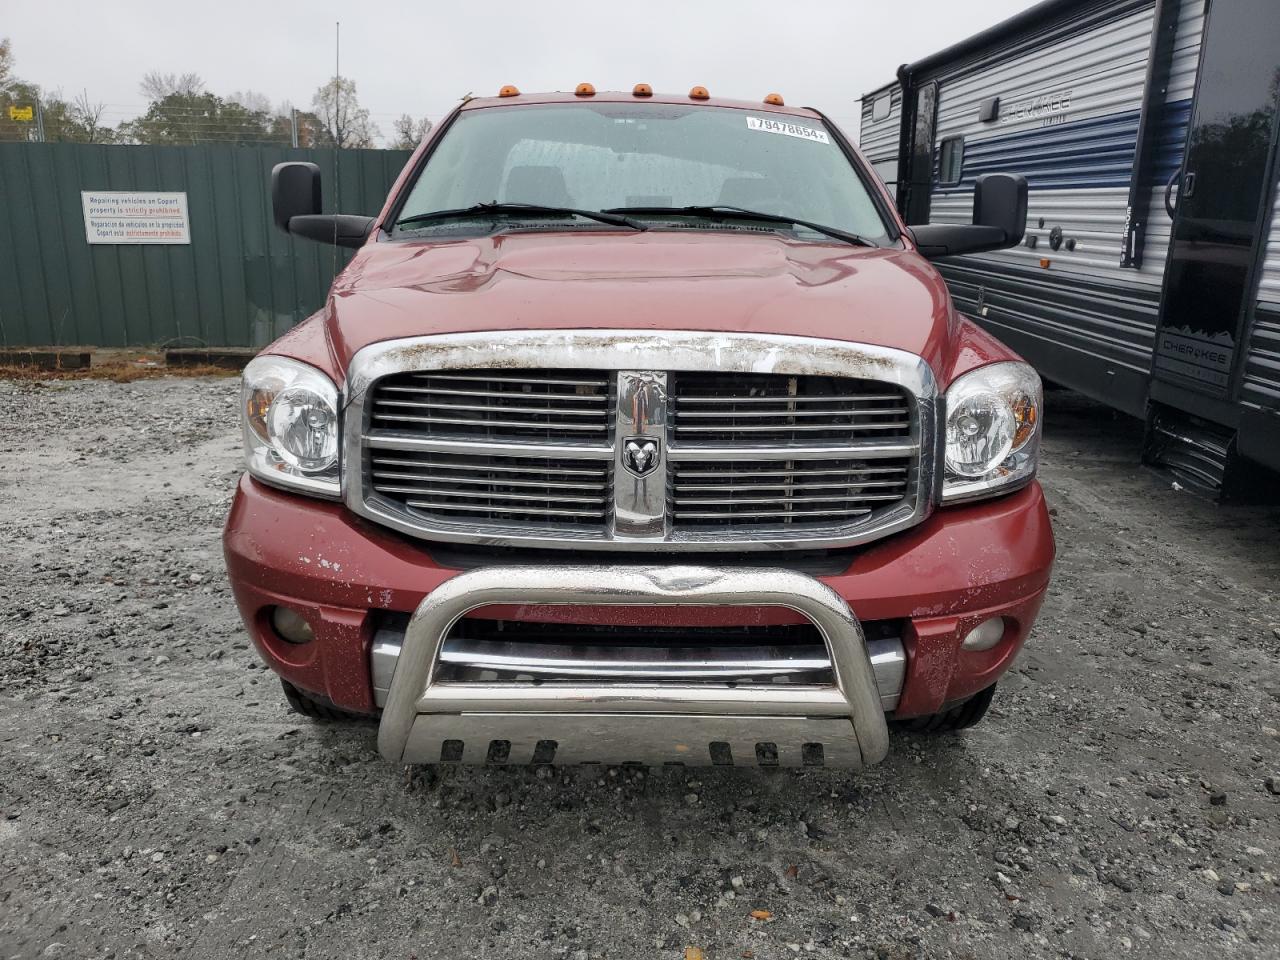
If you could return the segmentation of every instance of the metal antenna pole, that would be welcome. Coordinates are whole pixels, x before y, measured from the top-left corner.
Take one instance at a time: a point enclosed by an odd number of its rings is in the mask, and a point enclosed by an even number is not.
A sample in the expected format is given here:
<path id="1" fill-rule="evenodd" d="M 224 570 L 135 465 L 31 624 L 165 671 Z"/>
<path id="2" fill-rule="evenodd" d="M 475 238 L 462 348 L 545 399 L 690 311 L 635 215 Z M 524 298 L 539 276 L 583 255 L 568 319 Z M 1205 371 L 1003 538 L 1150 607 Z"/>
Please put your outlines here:
<path id="1" fill-rule="evenodd" d="M 334 124 L 334 202 L 336 211 L 341 211 L 340 145 L 336 135 L 340 129 L 341 105 L 342 92 L 340 66 L 340 21 L 335 21 L 335 67 L 334 90 L 334 110 L 333 114 Z M 338 270 L 338 248 L 335 242 L 332 251 L 332 273 L 336 278 Z"/>

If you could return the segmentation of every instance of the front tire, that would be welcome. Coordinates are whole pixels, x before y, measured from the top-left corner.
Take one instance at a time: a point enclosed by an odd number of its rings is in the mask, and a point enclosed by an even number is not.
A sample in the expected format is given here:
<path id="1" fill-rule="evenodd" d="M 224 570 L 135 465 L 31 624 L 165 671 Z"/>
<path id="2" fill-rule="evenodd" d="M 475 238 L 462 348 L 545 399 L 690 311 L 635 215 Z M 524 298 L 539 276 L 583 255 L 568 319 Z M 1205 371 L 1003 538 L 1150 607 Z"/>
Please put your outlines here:
<path id="1" fill-rule="evenodd" d="M 314 720 L 325 722 L 352 721 L 366 720 L 371 719 L 363 715 L 349 712 L 337 707 L 325 698 L 300 690 L 282 678 L 281 683 L 285 697 L 293 711 Z"/>
<path id="2" fill-rule="evenodd" d="M 986 714 L 995 694 L 997 684 L 993 684 L 972 697 L 937 714 L 918 717 L 895 722 L 898 729 L 908 733 L 931 734 L 941 734 L 957 732 L 973 726 L 982 720 Z"/>

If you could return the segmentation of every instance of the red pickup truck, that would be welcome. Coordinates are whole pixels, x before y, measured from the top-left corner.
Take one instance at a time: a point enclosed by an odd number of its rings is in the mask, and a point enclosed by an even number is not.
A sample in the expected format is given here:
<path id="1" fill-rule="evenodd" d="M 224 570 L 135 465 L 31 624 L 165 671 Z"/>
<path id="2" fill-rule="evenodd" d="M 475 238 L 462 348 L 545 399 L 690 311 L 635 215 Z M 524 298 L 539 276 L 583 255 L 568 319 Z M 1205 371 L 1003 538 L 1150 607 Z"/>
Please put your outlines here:
<path id="1" fill-rule="evenodd" d="M 1034 622 L 1049 580 L 1055 545 L 1036 471 L 1043 405 L 1037 373 L 956 311 L 929 258 L 1002 248 L 1020 242 L 1026 219 L 1026 180 L 992 173 L 976 183 L 973 222 L 906 226 L 860 153 L 820 111 L 787 107 L 776 94 L 757 103 L 636 90 L 603 94 L 584 84 L 572 93 L 524 95 L 514 88 L 460 104 L 414 153 L 376 218 L 322 213 L 319 168 L 282 163 L 271 174 L 275 222 L 291 234 L 359 249 L 318 313 L 267 348 L 244 370 L 242 415 L 247 465 L 225 527 L 228 575 L 248 631 L 296 710 L 314 717 L 379 716 L 378 750 L 395 763 L 611 762 L 861 766 L 885 757 L 890 723 L 919 731 L 958 730 L 979 720 Z"/>

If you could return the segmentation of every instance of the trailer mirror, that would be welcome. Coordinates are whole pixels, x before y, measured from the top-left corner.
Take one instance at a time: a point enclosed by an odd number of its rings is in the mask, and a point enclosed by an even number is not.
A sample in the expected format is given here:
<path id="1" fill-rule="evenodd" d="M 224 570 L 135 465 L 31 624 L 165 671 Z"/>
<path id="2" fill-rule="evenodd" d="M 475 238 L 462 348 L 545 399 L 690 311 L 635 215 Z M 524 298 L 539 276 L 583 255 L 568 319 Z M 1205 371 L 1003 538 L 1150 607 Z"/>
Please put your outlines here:
<path id="1" fill-rule="evenodd" d="M 275 165 L 271 175 L 271 192 L 274 223 L 286 232 L 320 242 L 355 248 L 364 245 L 375 218 L 342 214 L 322 215 L 321 173 L 318 165 L 308 162 L 287 162 Z"/>
<path id="2" fill-rule="evenodd" d="M 920 253 L 929 259 L 1003 249 L 1020 244 L 1025 234 L 1028 188 L 1025 176 L 1004 174 L 986 174 L 975 182 L 973 224 L 928 224 L 909 228 Z"/>

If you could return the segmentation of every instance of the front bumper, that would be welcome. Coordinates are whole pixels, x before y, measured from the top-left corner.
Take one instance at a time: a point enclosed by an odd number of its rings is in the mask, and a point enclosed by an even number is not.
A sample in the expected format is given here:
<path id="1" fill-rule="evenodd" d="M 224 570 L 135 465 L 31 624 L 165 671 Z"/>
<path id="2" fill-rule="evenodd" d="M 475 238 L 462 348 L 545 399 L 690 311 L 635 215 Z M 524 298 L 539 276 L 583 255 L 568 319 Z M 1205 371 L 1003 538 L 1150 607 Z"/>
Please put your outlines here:
<path id="1" fill-rule="evenodd" d="M 386 697 L 379 749 L 401 762 L 442 759 L 462 741 L 462 759 L 485 761 L 496 748 L 503 759 L 538 758 L 539 744 L 561 743 L 556 759 L 718 762 L 708 744 L 726 744 L 736 763 L 755 744 L 777 744 L 776 763 L 802 762 L 806 744 L 821 744 L 824 764 L 858 765 L 882 757 L 883 708 L 900 718 L 934 713 L 993 684 L 1015 658 L 1040 608 L 1054 555 L 1051 527 L 1038 483 L 998 500 L 941 509 L 908 531 L 860 549 L 846 571 L 816 578 L 786 570 L 637 566 L 482 568 L 464 574 L 434 562 L 427 547 L 356 517 L 340 505 L 282 493 L 245 477 L 240 484 L 226 527 L 224 545 L 232 588 L 255 643 L 266 662 L 289 682 L 355 712 L 375 713 L 379 705 L 374 682 L 375 629 L 383 611 L 414 612 Z M 625 622 L 637 607 L 666 623 L 785 623 L 812 620 L 826 636 L 838 681 L 834 690 L 748 685 L 741 688 L 666 684 L 593 687 L 537 686 L 515 696 L 510 685 L 486 692 L 482 684 L 429 684 L 442 630 L 469 612 L 523 620 L 592 619 L 602 623 Z M 859 621 L 902 620 L 901 650 L 889 679 L 862 636 Z M 284 604 L 304 615 L 317 639 L 300 647 L 285 643 L 270 626 L 270 609 Z M 963 651 L 960 643 L 971 628 L 995 615 L 1005 620 L 1004 638 L 989 651 Z M 537 727 L 524 723 L 530 712 L 537 714 Z"/>
<path id="2" fill-rule="evenodd" d="M 766 744 L 767 759 L 782 765 L 819 763 L 853 767 L 880 761 L 888 751 L 888 732 L 860 624 L 843 600 L 811 577 L 783 570 L 692 567 L 499 566 L 462 573 L 425 597 L 410 620 L 377 735 L 380 753 L 392 762 L 433 762 L 445 759 L 487 760 L 497 751 L 504 762 L 532 762 L 540 747 L 559 762 L 736 763 L 756 761 Z M 831 686 L 625 683 L 563 684 L 447 683 L 432 680 L 445 638 L 452 626 L 468 612 L 489 605 L 515 602 L 642 607 L 696 606 L 701 607 L 773 606 L 794 611 L 816 624 L 831 653 L 835 683 Z"/>

